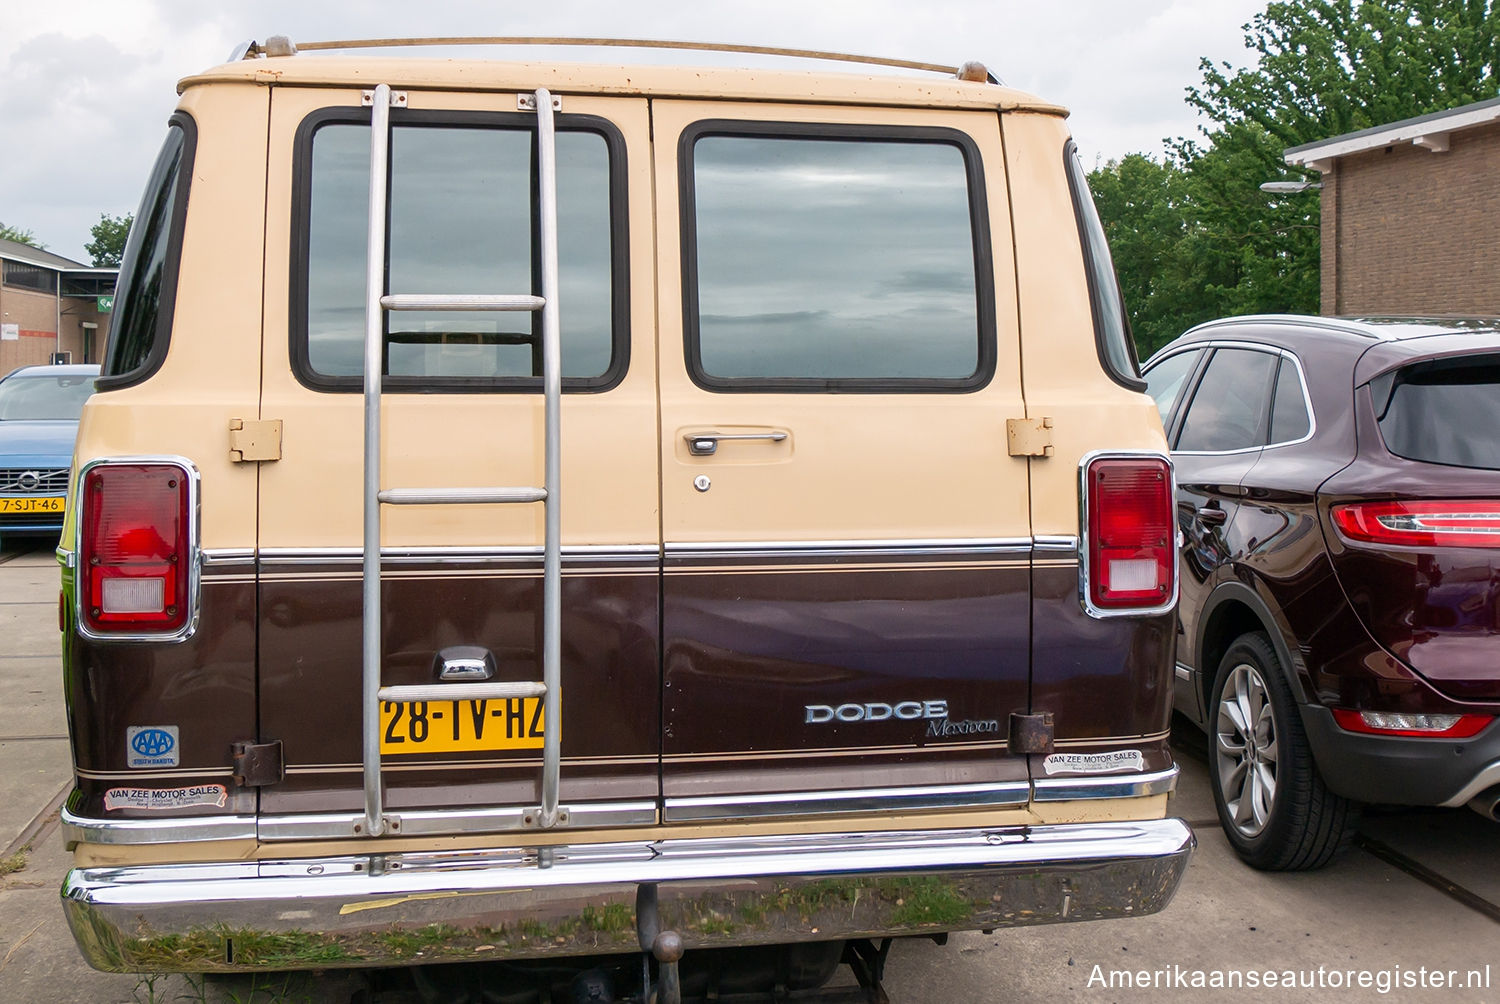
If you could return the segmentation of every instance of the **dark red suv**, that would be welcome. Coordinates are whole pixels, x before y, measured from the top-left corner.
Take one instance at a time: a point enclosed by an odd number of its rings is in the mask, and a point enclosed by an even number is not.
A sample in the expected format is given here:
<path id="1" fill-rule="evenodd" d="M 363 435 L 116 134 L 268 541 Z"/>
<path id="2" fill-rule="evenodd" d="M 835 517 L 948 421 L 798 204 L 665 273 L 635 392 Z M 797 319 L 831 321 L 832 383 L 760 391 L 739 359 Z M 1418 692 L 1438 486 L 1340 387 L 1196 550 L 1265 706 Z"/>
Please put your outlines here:
<path id="1" fill-rule="evenodd" d="M 1221 821 L 1235 850 L 1253 867 L 1277 870 L 1319 868 L 1349 841 L 1361 802 L 1473 807 L 1491 819 L 1500 818 L 1500 469 L 1500 320 L 1255 316 L 1215 321 L 1192 329 L 1148 361 L 1145 376 L 1162 413 L 1176 467 L 1178 520 L 1182 535 L 1176 707 L 1208 734 L 1211 779 Z"/>

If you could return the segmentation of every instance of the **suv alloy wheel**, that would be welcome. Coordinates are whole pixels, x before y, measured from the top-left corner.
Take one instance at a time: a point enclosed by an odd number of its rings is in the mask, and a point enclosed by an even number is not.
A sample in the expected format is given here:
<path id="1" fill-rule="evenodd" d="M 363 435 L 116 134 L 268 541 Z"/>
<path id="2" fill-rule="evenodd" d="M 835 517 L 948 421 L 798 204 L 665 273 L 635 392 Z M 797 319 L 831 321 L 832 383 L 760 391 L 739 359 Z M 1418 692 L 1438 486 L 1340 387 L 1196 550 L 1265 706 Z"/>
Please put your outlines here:
<path id="1" fill-rule="evenodd" d="M 1264 870 L 1306 870 L 1324 866 L 1351 842 L 1359 807 L 1328 790 L 1317 773 L 1284 671 L 1267 634 L 1256 632 L 1240 636 L 1224 655 L 1214 680 L 1210 720 L 1213 724 L 1211 781 L 1215 802 L 1224 830 L 1239 856 L 1252 866 Z"/>

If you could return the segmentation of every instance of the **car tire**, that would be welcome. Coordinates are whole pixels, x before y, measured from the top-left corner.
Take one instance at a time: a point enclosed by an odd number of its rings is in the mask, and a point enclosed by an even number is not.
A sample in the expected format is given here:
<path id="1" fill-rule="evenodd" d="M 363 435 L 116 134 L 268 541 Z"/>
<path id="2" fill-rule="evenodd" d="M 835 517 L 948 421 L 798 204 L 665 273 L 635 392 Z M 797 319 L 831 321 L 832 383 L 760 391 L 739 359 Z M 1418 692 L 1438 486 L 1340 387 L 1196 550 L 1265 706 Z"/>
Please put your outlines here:
<path id="1" fill-rule="evenodd" d="M 1210 781 L 1221 824 L 1236 853 L 1250 866 L 1267 871 L 1311 870 L 1325 866 L 1351 843 L 1360 806 L 1330 791 L 1317 771 L 1284 669 L 1267 634 L 1258 632 L 1242 635 L 1229 647 L 1214 677 L 1208 723 Z"/>

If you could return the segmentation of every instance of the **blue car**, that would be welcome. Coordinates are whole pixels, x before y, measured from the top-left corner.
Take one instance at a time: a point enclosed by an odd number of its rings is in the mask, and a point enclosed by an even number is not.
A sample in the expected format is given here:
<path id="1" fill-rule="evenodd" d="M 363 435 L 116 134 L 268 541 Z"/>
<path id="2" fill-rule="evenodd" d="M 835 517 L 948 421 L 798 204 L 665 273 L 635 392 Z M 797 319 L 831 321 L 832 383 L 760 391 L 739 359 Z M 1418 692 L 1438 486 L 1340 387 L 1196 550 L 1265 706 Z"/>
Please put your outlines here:
<path id="1" fill-rule="evenodd" d="M 63 525 L 69 476 L 79 416 L 99 374 L 98 365 L 25 366 L 0 379 L 0 541 L 13 535 L 57 536 Z"/>

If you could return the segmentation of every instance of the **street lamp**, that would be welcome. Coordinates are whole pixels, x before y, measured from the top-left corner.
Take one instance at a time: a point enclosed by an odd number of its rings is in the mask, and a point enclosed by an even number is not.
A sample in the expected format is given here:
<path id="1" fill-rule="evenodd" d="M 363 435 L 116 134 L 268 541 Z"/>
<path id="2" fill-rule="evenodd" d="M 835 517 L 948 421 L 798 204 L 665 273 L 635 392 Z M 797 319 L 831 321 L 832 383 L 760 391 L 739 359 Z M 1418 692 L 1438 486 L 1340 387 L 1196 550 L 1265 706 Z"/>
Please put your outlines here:
<path id="1" fill-rule="evenodd" d="M 1317 190 L 1323 187 L 1321 182 L 1315 182 L 1304 180 L 1296 180 L 1294 181 L 1270 181 L 1263 183 L 1259 186 L 1261 191 L 1273 194 L 1295 194 L 1311 190 Z"/>

